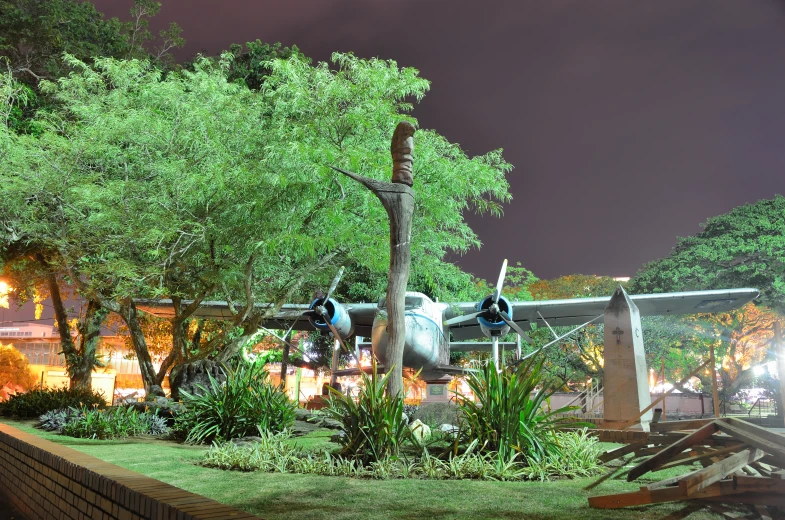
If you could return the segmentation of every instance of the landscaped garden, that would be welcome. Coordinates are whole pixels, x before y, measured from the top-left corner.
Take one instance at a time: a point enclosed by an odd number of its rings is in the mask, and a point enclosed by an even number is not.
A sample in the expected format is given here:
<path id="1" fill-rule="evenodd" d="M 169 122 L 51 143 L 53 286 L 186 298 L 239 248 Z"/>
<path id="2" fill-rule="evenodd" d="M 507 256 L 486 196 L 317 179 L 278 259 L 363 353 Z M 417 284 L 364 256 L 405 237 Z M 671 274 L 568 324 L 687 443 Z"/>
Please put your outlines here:
<path id="1" fill-rule="evenodd" d="M 24 431 L 268 519 L 290 518 L 662 518 L 685 507 L 677 503 L 622 510 L 595 510 L 588 507 L 588 496 L 637 490 L 641 483 L 609 479 L 592 490 L 592 483 L 607 470 L 596 463 L 598 455 L 613 446 L 600 444 L 584 430 L 561 431 L 565 424 L 544 406 L 548 393 L 541 387 L 540 363 L 521 364 L 517 370 L 497 373 L 491 362 L 469 380 L 477 400 L 460 399 L 453 409 L 457 429 L 448 429 L 413 418 L 425 416 L 410 408 L 405 415 L 402 400 L 385 394 L 386 375 L 367 374 L 356 398 L 333 392 L 326 410 L 315 413 L 297 409 L 269 380 L 263 363 L 243 363 L 227 369 L 224 383 L 214 379 L 197 394 L 183 394 L 183 403 L 151 402 L 146 406 L 102 408 L 89 394 L 65 389 L 41 390 L 17 395 L 0 406 L 5 422 Z M 648 476 L 647 482 L 665 478 L 662 472 Z M 690 518 L 713 518 L 712 514 L 699 512 Z M 37 414 L 40 418 L 21 420 Z"/>

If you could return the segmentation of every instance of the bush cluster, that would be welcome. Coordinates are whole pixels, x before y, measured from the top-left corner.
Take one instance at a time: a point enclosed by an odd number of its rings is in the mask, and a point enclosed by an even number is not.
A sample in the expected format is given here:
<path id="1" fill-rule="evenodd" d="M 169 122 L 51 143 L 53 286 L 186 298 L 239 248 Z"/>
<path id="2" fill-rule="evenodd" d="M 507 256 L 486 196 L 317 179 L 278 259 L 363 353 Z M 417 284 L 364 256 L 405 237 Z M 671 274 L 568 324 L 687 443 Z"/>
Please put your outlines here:
<path id="1" fill-rule="evenodd" d="M 132 408 L 117 407 L 106 410 L 79 408 L 71 408 L 49 411 L 39 417 L 38 427 L 47 431 L 54 431 L 68 436 L 81 438 L 104 439 L 142 435 L 166 435 L 170 431 L 165 418 L 150 412 L 138 412 Z"/>
<path id="2" fill-rule="evenodd" d="M 202 393 L 194 395 L 181 391 L 182 401 L 186 409 L 175 417 L 175 429 L 189 443 L 206 443 L 245 437 L 260 431 L 277 433 L 292 425 L 295 417 L 294 411 L 295 405 L 281 390 L 270 383 L 268 374 L 263 363 L 241 363 L 235 370 L 226 368 L 227 380 L 223 383 L 209 375 L 209 387 L 200 387 Z"/>
<path id="3" fill-rule="evenodd" d="M 574 422 L 559 415 L 577 407 L 565 407 L 555 410 L 549 410 L 547 399 L 554 393 L 543 385 L 542 365 L 544 360 L 536 361 L 532 357 L 529 362 L 522 363 L 513 369 L 497 372 L 493 362 L 489 361 L 481 370 L 468 374 L 467 383 L 474 395 L 474 400 L 458 395 L 458 402 L 466 422 L 463 434 L 467 441 L 478 440 L 484 451 L 499 451 L 509 455 L 519 452 L 529 459 L 540 461 L 560 450 L 558 431 L 566 427 L 594 427 L 592 424 Z"/>
<path id="4" fill-rule="evenodd" d="M 389 456 L 365 465 L 358 458 L 349 458 L 324 452 L 319 453 L 309 452 L 294 445 L 288 431 L 276 434 L 262 432 L 259 440 L 251 445 L 239 446 L 231 442 L 214 444 L 199 463 L 204 466 L 227 470 L 309 474 L 379 479 L 411 478 L 426 479 L 467 479 L 507 481 L 530 479 L 548 480 L 555 477 L 572 477 L 596 474 L 599 470 L 597 456 L 601 450 L 597 445 L 596 439 L 586 434 L 585 430 L 561 433 L 559 436 L 564 445 L 576 450 L 576 455 L 565 457 L 560 452 L 551 459 L 539 462 L 521 457 L 519 452 L 507 457 L 503 452 L 481 452 L 477 441 L 472 442 L 462 454 L 450 453 L 446 459 L 433 456 L 425 448 L 419 456 L 411 458 Z M 577 460 L 591 453 L 591 459 Z"/>
<path id="5" fill-rule="evenodd" d="M 0 402 L 0 415 L 25 419 L 34 419 L 49 411 L 70 408 L 100 408 L 106 406 L 104 395 L 96 392 L 91 389 L 73 389 L 65 387 L 55 388 L 34 389 L 25 393 L 13 395 L 6 402 Z"/>
<path id="6" fill-rule="evenodd" d="M 360 461 L 364 465 L 372 462 L 384 460 L 391 456 L 397 456 L 403 443 L 410 435 L 410 431 L 402 417 L 404 406 L 401 396 L 392 396 L 386 393 L 386 384 L 392 370 L 382 377 L 378 376 L 376 364 L 374 360 L 370 374 L 361 373 L 361 380 L 356 398 L 345 395 L 333 388 L 329 388 L 331 394 L 328 400 L 328 405 L 323 411 L 329 416 L 343 425 L 342 456 Z"/>

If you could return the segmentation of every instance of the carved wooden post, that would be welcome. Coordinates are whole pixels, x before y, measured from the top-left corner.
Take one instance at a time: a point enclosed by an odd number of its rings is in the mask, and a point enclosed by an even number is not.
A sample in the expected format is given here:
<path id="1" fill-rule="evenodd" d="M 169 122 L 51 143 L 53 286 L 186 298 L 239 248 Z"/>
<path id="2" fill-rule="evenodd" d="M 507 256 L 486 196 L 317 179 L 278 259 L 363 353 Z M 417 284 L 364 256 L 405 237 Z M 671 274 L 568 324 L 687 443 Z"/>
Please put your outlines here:
<path id="1" fill-rule="evenodd" d="M 405 296 L 411 264 L 411 250 L 410 245 L 412 222 L 415 201 L 414 196 L 412 170 L 412 159 L 414 126 L 407 122 L 402 122 L 397 125 L 392 138 L 391 149 L 393 164 L 392 181 L 387 183 L 336 168 L 333 168 L 359 182 L 372 191 L 379 199 L 387 211 L 390 222 L 390 265 L 386 298 L 388 321 L 388 359 L 395 363 L 388 381 L 388 391 L 392 396 L 403 392 L 402 368 L 405 333 Z"/>

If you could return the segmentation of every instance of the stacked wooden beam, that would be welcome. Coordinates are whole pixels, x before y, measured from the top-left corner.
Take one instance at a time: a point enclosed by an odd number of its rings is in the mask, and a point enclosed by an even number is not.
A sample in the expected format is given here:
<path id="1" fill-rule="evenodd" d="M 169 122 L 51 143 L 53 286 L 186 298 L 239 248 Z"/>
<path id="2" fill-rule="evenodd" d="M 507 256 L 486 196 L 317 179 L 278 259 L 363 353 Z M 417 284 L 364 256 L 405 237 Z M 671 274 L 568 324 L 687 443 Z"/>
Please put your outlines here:
<path id="1" fill-rule="evenodd" d="M 654 423 L 648 440 L 639 441 L 608 452 L 600 458 L 605 463 L 633 454 L 633 459 L 647 457 L 627 471 L 627 480 L 632 481 L 650 472 L 681 466 L 691 466 L 697 462 L 702 467 L 687 473 L 646 485 L 635 492 L 591 497 L 588 502 L 592 508 L 617 508 L 664 502 L 687 501 L 708 505 L 718 512 L 732 519 L 739 514 L 720 504 L 749 504 L 760 518 L 785 518 L 785 436 L 736 418 L 722 418 L 703 420 Z"/>

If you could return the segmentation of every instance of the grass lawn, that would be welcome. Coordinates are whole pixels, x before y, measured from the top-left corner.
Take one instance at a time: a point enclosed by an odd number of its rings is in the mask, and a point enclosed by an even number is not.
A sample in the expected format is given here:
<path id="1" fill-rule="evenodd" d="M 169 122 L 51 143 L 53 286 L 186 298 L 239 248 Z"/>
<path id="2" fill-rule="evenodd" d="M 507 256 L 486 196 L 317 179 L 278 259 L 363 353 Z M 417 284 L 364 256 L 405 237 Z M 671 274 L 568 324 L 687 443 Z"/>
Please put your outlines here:
<path id="1" fill-rule="evenodd" d="M 551 482 L 512 482 L 397 480 L 382 481 L 279 473 L 242 473 L 205 468 L 195 465 L 207 449 L 167 441 L 131 439 L 102 441 L 78 439 L 40 431 L 32 427 L 33 422 L 2 421 L 9 425 L 137 472 L 271 520 L 288 519 L 340 520 L 349 519 L 552 519 L 673 519 L 685 517 L 678 513 L 687 504 L 677 503 L 612 510 L 596 510 L 588 507 L 587 496 L 638 490 L 641 484 L 611 480 L 590 491 L 583 490 L 595 479 L 566 480 Z M 324 446 L 329 442 L 329 432 L 316 432 L 300 443 L 306 448 Z M 689 515 L 690 520 L 722 518 L 702 509 Z M 643 483 L 666 478 L 656 474 Z"/>

